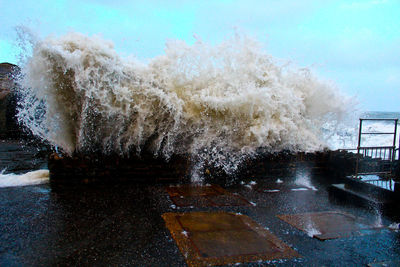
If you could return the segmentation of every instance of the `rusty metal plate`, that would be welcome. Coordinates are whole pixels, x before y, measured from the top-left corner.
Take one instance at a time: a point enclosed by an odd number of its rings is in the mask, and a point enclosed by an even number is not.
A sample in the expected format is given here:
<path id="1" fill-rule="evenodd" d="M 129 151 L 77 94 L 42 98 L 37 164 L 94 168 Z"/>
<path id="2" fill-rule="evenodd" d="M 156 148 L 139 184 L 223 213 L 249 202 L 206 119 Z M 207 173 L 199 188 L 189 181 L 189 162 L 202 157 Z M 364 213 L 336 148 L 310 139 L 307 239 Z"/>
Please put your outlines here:
<path id="1" fill-rule="evenodd" d="M 229 264 L 270 260 L 277 259 L 285 259 L 297 257 L 301 257 L 299 254 L 267 230 L 246 216 L 239 214 L 227 212 L 191 212 L 189 213 L 166 213 L 162 215 L 167 227 L 171 233 L 186 261 L 189 266 L 224 265 Z"/>
<path id="2" fill-rule="evenodd" d="M 204 207 L 237 206 L 251 206 L 250 202 L 238 194 L 234 194 L 227 191 L 221 187 L 217 185 L 183 185 L 181 186 L 174 186 L 166 187 L 166 191 L 167 191 L 171 199 L 176 206 L 182 207 L 195 206 L 200 207 Z"/>
<path id="3" fill-rule="evenodd" d="M 301 214 L 281 215 L 277 215 L 277 217 L 300 230 L 304 231 L 311 237 L 313 237 L 323 241 L 324 240 L 333 239 L 358 235 L 368 234 L 380 229 L 380 228 L 367 223 L 362 219 L 346 213 L 337 211 L 326 211 L 328 212 L 305 213 Z"/>

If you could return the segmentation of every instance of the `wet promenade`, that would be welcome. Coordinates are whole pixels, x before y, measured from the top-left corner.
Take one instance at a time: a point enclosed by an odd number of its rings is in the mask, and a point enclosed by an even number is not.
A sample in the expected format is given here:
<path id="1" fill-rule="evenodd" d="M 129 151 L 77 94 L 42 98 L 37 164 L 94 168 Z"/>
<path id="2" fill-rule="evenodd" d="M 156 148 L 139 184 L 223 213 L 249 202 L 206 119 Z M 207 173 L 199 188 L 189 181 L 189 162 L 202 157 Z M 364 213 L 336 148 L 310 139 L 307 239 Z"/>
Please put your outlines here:
<path id="1" fill-rule="evenodd" d="M 257 177 L 242 177 L 236 186 L 208 185 L 201 187 L 166 185 L 126 184 L 82 186 L 52 189 L 50 185 L 43 185 L 8 188 L 0 188 L 0 266 L 47 266 L 51 265 L 130 266 L 194 266 L 212 264 L 254 266 L 369 266 L 400 266 L 400 231 L 391 230 L 387 227 L 399 218 L 382 216 L 378 208 L 359 208 L 349 203 L 341 203 L 329 196 L 328 189 L 332 182 L 325 174 L 319 173 L 306 164 L 299 164 L 296 169 L 281 175 Z"/>

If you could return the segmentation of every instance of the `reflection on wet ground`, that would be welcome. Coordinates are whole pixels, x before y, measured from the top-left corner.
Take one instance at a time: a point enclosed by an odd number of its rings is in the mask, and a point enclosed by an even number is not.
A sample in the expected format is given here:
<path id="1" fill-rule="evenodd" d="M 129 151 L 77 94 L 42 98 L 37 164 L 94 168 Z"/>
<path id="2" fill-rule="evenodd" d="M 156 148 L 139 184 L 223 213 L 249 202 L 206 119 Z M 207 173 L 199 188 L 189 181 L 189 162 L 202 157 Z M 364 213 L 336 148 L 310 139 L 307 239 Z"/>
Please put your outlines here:
<path id="1" fill-rule="evenodd" d="M 224 189 L 218 185 L 213 185 L 207 184 L 202 186 L 198 185 L 185 185 L 167 186 L 166 189 L 171 199 L 177 206 L 182 207 L 206 207 L 237 206 L 246 206 L 251 205 L 249 202 L 238 194 L 234 194 Z"/>
<path id="2" fill-rule="evenodd" d="M 147 266 L 186 266 L 193 257 L 211 258 L 215 260 L 207 263 L 230 263 L 234 260 L 250 266 L 258 266 L 262 263 L 283 266 L 350 266 L 393 261 L 400 259 L 400 233 L 384 227 L 377 232 L 369 228 L 391 225 L 396 219 L 381 216 L 379 210 L 358 208 L 354 206 L 334 202 L 329 196 L 327 188 L 332 182 L 324 175 L 311 173 L 305 168 L 289 174 L 251 178 L 243 177 L 242 182 L 230 187 L 220 186 L 211 187 L 214 193 L 208 193 L 210 188 L 182 191 L 164 185 L 126 184 L 81 186 L 53 189 L 48 185 L 42 185 L 0 189 L 0 265 L 124 265 Z M 348 224 L 354 217 L 357 225 L 363 225 L 362 234 L 342 235 L 338 238 L 322 241 L 312 237 L 335 228 L 333 214 L 346 218 Z M 217 221 L 231 221 L 239 218 L 243 224 L 234 222 L 236 234 L 228 235 L 229 227 L 221 227 L 226 230 L 215 235 L 201 231 L 202 227 L 218 227 Z M 230 205 L 205 205 L 204 199 L 221 195 L 241 200 Z M 310 224 L 290 225 L 288 217 L 297 220 L 305 214 L 317 214 L 320 218 L 316 219 L 311 215 L 304 217 Z M 181 197 L 186 198 L 195 196 L 201 200 L 180 204 Z M 236 246 L 241 240 L 250 240 L 243 249 Z M 292 257 L 287 256 L 282 250 L 286 245 L 294 251 L 289 253 Z M 241 254 L 251 255 L 246 258 L 234 258 Z M 190 247 L 187 242 L 195 243 L 197 250 Z M 304 188 L 307 190 L 291 190 L 295 188 Z M 175 228 L 168 227 L 170 223 L 175 224 Z M 181 247 L 181 243 L 186 243 L 186 249 Z M 271 258 L 271 253 L 279 256 Z M 270 193 L 266 190 L 279 190 Z M 267 234 L 271 237 L 264 239 Z"/>

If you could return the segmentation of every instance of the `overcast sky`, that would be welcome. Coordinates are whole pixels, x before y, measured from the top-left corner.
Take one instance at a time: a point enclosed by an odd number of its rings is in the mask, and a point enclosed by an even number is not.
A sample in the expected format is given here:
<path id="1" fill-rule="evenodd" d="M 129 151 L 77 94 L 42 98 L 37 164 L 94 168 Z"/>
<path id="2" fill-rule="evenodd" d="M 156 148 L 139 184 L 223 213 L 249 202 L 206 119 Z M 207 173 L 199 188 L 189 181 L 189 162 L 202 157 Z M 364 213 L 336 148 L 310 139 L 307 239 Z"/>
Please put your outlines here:
<path id="1" fill-rule="evenodd" d="M 0 9 L 2 13 L 0 20 L 0 62 L 18 63 L 15 26 L 26 25 L 35 32 L 40 39 L 50 34 L 59 35 L 74 31 L 90 35 L 99 34 L 105 38 L 114 42 L 116 50 L 122 55 L 134 55 L 141 59 L 147 59 L 163 54 L 166 39 L 182 39 L 191 44 L 195 40 L 194 36 L 198 36 L 204 41 L 215 43 L 228 38 L 236 30 L 254 37 L 262 42 L 268 52 L 274 57 L 289 60 L 300 66 L 311 67 L 319 77 L 334 81 L 341 90 L 349 95 L 357 95 L 361 109 L 373 111 L 400 111 L 400 0 L 344 0 L 340 1 L 320 0 L 265 0 L 256 1 L 210 0 L 188 1 L 170 0 L 166 1 L 102 0 L 51 0 L 20 0 L 10 1 L 0 0 Z"/>

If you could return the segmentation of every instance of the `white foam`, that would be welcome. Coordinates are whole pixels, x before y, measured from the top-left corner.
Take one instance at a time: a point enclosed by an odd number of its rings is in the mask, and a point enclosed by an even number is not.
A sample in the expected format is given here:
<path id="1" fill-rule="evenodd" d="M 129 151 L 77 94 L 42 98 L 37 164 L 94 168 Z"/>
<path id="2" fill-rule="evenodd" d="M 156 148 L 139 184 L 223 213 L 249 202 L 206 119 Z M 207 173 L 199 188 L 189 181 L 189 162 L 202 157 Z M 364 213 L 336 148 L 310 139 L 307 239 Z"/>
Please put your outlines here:
<path id="1" fill-rule="evenodd" d="M 313 190 L 315 191 L 319 190 L 314 186 L 313 186 L 310 179 L 310 175 L 307 173 L 299 173 L 296 178 L 295 183 L 295 184 L 300 186 L 304 186 L 306 187 L 305 190 L 308 190 L 308 188 Z M 297 191 L 295 190 L 291 189 L 294 191 Z M 303 190 L 302 188 L 301 190 Z"/>
<path id="2" fill-rule="evenodd" d="M 307 226 L 305 230 L 305 231 L 309 237 L 314 237 L 315 235 L 319 235 L 322 233 L 311 224 Z"/>
<path id="3" fill-rule="evenodd" d="M 375 220 L 373 224 L 374 227 L 379 227 L 377 228 L 383 227 L 382 219 L 382 215 L 380 211 L 381 210 L 379 210 L 376 208 L 374 209 L 376 214 Z"/>
<path id="4" fill-rule="evenodd" d="M 291 189 L 291 191 L 306 191 L 310 189 L 307 188 L 295 188 Z"/>
<path id="5" fill-rule="evenodd" d="M 184 230 L 181 232 L 182 234 L 183 235 L 186 237 L 188 237 L 188 232 Z"/>
<path id="6" fill-rule="evenodd" d="M 320 235 L 321 233 L 318 228 L 317 225 L 315 225 L 314 221 L 309 217 L 307 217 L 304 222 L 304 230 L 307 234 L 310 237 L 314 237 L 316 235 Z"/>
<path id="7" fill-rule="evenodd" d="M 267 189 L 269 190 L 264 190 L 264 192 L 274 193 L 275 192 L 280 192 L 280 190 L 276 189 Z"/>
<path id="8" fill-rule="evenodd" d="M 244 186 L 250 189 L 252 189 L 252 186 L 249 184 L 248 184 L 244 185 Z"/>
<path id="9" fill-rule="evenodd" d="M 0 173 L 0 187 L 14 187 L 19 186 L 34 185 L 47 183 L 49 180 L 49 171 L 47 170 L 38 170 L 34 171 L 28 172 L 24 174 L 13 174 L 15 173 L 4 174 L 4 171 Z"/>
<path id="10" fill-rule="evenodd" d="M 400 231 L 400 223 L 397 223 L 395 222 L 391 224 L 388 226 L 389 229 L 398 231 L 399 229 Z"/>
<path id="11" fill-rule="evenodd" d="M 146 63 L 120 57 L 115 51 L 112 43 L 95 36 L 91 37 L 76 33 L 70 33 L 59 38 L 52 36 L 37 42 L 33 48 L 33 54 L 22 68 L 21 107 L 18 114 L 19 120 L 31 129 L 33 133 L 68 153 L 76 151 L 91 151 L 99 148 L 104 152 L 128 153 L 132 151 L 140 152 L 146 143 L 149 150 L 168 159 L 173 154 L 189 154 L 195 163 L 192 175 L 196 180 L 202 179 L 199 174 L 203 162 L 222 168 L 229 173 L 235 171 L 243 160 L 254 155 L 260 147 L 272 153 L 283 150 L 298 151 L 317 151 L 327 146 L 320 129 L 329 121 L 329 128 L 338 125 L 350 107 L 348 98 L 344 97 L 333 84 L 317 79 L 307 68 L 298 68 L 285 62 L 281 63 L 261 49 L 261 44 L 249 38 L 238 35 L 214 46 L 198 41 L 191 46 L 182 41 L 171 41 L 167 44 L 164 55 L 155 58 Z"/>

